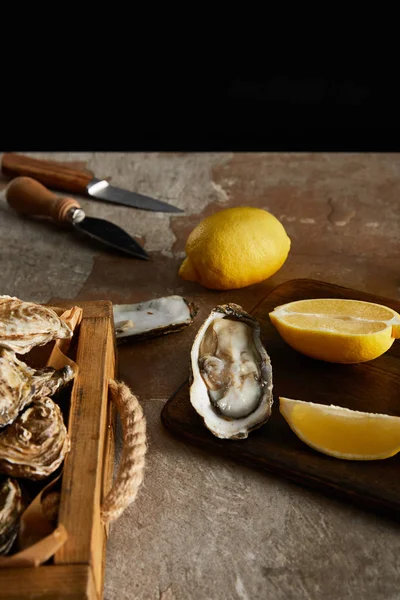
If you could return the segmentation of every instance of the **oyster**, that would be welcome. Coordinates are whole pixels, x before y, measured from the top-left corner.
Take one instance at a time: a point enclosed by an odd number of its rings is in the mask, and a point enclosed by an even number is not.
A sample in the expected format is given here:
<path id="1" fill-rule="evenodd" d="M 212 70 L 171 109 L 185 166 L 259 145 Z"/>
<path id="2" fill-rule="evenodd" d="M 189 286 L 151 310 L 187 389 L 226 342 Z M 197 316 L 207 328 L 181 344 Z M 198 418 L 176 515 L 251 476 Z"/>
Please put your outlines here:
<path id="1" fill-rule="evenodd" d="M 24 354 L 30 351 L 34 346 L 43 345 L 54 339 L 72 338 L 73 333 L 69 326 L 50 308 L 31 302 L 22 301 L 15 297 L 4 295 L 0 297 L 0 345 L 19 354 Z"/>
<path id="2" fill-rule="evenodd" d="M 0 481 L 0 555 L 7 554 L 11 548 L 18 533 L 20 518 L 23 511 L 22 493 L 17 480 L 7 477 Z"/>
<path id="3" fill-rule="evenodd" d="M 15 421 L 0 433 L 0 472 L 11 476 L 38 480 L 46 477 L 52 473 L 59 467 L 70 448 L 70 441 L 60 408 L 49 398 L 44 397 L 37 400 L 20 414 Z"/>
<path id="4" fill-rule="evenodd" d="M 130 304 L 114 305 L 113 309 L 116 337 L 119 343 L 132 340 L 133 339 L 137 340 L 148 339 L 161 335 L 179 331 L 192 323 L 197 311 L 197 307 L 180 296 L 173 295 L 135 304 Z"/>
<path id="5" fill-rule="evenodd" d="M 216 437 L 234 439 L 247 438 L 250 431 L 260 426 L 267 421 L 270 415 L 273 401 L 272 390 L 272 368 L 270 359 L 261 341 L 259 323 L 239 305 L 231 303 L 215 307 L 199 330 L 191 350 L 191 375 L 190 400 L 193 407 L 203 419 L 206 426 Z"/>
<path id="6" fill-rule="evenodd" d="M 0 347 L 0 428 L 13 422 L 16 418 L 21 410 L 28 404 L 39 397 L 50 396 L 74 377 L 74 372 L 70 366 L 66 366 L 58 371 L 49 366 L 39 370 L 31 368 L 15 356 L 13 352 Z"/>

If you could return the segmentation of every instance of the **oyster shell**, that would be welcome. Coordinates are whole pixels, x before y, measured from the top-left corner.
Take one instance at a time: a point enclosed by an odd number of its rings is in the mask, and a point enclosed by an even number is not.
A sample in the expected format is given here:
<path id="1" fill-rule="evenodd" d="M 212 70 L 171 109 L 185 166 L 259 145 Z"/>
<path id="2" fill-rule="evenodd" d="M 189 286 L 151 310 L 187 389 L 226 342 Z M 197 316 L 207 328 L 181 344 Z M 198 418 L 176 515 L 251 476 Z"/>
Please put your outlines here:
<path id="1" fill-rule="evenodd" d="M 60 408 L 49 398 L 44 397 L 36 401 L 22 412 L 13 423 L 0 433 L 0 472 L 11 476 L 38 480 L 46 477 L 52 473 L 59 467 L 70 448 L 70 441 Z"/>
<path id="2" fill-rule="evenodd" d="M 37 370 L 31 368 L 15 356 L 13 352 L 0 347 L 0 428 L 13 422 L 17 417 L 19 413 L 27 404 L 40 397 L 53 395 L 59 389 L 74 377 L 74 370 L 68 365 L 59 370 L 49 367 Z"/>
<path id="3" fill-rule="evenodd" d="M 272 391 L 272 368 L 270 359 L 261 341 L 259 323 L 239 305 L 231 303 L 215 307 L 198 331 L 191 350 L 191 373 L 190 400 L 193 407 L 203 419 L 206 426 L 216 437 L 231 439 L 247 438 L 250 431 L 261 426 L 270 417 L 273 400 Z"/>
<path id="4" fill-rule="evenodd" d="M 7 554 L 11 548 L 18 533 L 20 518 L 23 511 L 22 493 L 17 480 L 8 477 L 0 480 L 0 555 Z"/>
<path id="5" fill-rule="evenodd" d="M 69 326 L 50 308 L 31 302 L 22 301 L 15 297 L 4 295 L 0 297 L 0 345 L 19 354 L 24 354 L 30 351 L 34 346 L 43 345 L 54 339 L 72 338 L 73 333 Z"/>
<path id="6" fill-rule="evenodd" d="M 174 295 L 134 304 L 113 305 L 114 321 L 117 341 L 120 343 L 132 340 L 138 340 L 147 339 L 181 330 L 192 323 L 194 318 L 197 313 L 197 307 L 180 296 Z"/>

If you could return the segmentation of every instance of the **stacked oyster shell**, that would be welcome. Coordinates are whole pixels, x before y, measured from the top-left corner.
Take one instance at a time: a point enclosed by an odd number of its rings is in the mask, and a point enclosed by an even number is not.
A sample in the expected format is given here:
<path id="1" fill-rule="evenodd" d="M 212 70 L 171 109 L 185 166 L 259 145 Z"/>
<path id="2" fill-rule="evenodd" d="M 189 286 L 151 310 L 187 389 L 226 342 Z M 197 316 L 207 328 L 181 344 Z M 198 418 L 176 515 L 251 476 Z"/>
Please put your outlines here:
<path id="1" fill-rule="evenodd" d="M 74 371 L 69 365 L 57 370 L 51 367 L 35 369 L 26 364 L 19 355 L 25 355 L 36 346 L 43 346 L 52 340 L 72 338 L 73 333 L 69 326 L 51 309 L 35 303 L 23 301 L 14 297 L 3 295 L 0 299 L 0 555 L 9 552 L 16 537 L 23 508 L 21 486 L 24 480 L 41 480 L 52 474 L 62 463 L 70 447 L 70 441 L 60 408 L 51 398 L 54 394 L 74 377 Z"/>
<path id="2" fill-rule="evenodd" d="M 17 480 L 12 478 L 5 478 L 0 484 L 0 555 L 8 553 L 13 544 L 18 532 L 19 520 L 23 510 L 22 493 Z"/>

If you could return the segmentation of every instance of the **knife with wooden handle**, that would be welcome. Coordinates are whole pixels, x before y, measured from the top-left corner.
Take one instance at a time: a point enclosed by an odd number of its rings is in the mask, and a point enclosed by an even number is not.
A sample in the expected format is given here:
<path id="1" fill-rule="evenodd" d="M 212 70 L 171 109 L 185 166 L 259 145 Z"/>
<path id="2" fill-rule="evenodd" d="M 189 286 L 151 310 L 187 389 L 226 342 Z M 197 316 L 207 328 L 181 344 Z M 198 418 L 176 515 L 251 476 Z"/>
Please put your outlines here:
<path id="1" fill-rule="evenodd" d="M 17 177 L 8 184 L 5 193 L 6 199 L 11 208 L 19 213 L 32 216 L 44 216 L 60 223 L 67 223 L 84 234 L 111 247 L 115 248 L 133 257 L 148 260 L 149 256 L 145 250 L 131 236 L 118 226 L 106 220 L 87 216 L 76 199 L 58 196 L 49 190 L 36 180 L 28 177 Z"/>
<path id="2" fill-rule="evenodd" d="M 25 156 L 12 153 L 4 153 L 2 160 L 1 167 L 3 174 L 10 178 L 21 176 L 26 176 L 31 177 L 51 188 L 67 191 L 78 194 L 87 195 L 86 190 L 87 186 L 93 178 L 89 173 L 55 163 L 55 162 L 32 158 Z"/>
<path id="3" fill-rule="evenodd" d="M 110 185 L 108 181 L 95 178 L 90 174 L 81 170 L 51 161 L 33 158 L 13 153 L 4 153 L 1 163 L 1 170 L 4 175 L 10 178 L 21 176 L 30 177 L 53 189 L 79 194 L 109 202 L 128 206 L 139 209 L 159 212 L 182 213 L 181 209 L 150 197 Z"/>

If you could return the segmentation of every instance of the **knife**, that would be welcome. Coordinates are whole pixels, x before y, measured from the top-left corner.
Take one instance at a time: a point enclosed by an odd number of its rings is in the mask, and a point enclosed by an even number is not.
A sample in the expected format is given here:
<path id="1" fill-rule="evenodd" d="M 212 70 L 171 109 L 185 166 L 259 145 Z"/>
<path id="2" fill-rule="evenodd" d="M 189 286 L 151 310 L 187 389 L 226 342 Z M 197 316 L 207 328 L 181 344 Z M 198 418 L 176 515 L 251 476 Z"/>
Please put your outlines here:
<path id="1" fill-rule="evenodd" d="M 53 189 L 75 193 L 109 202 L 128 206 L 139 209 L 159 212 L 182 213 L 183 210 L 159 200 L 134 192 L 122 189 L 109 184 L 106 180 L 95 178 L 90 174 L 75 168 L 57 164 L 56 162 L 33 158 L 13 153 L 4 153 L 1 164 L 2 173 L 8 177 L 26 176 L 31 177 Z"/>
<path id="2" fill-rule="evenodd" d="M 67 223 L 84 234 L 111 247 L 115 248 L 133 257 L 148 260 L 150 255 L 127 233 L 117 225 L 103 219 L 86 216 L 79 203 L 76 199 L 56 195 L 34 179 L 27 177 L 16 177 L 8 185 L 5 192 L 6 199 L 11 208 L 25 215 L 50 217 L 55 221 L 61 223 Z"/>

